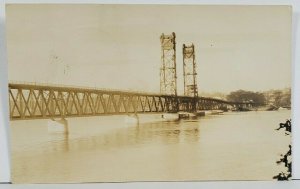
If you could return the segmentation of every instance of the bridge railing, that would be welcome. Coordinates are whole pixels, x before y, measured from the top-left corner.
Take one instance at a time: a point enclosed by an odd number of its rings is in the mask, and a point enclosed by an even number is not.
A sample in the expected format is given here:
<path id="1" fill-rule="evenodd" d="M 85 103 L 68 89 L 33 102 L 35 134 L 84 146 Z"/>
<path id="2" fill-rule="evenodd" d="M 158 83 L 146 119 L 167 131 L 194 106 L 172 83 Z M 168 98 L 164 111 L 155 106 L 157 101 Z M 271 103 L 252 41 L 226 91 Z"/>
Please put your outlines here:
<path id="1" fill-rule="evenodd" d="M 101 91 L 117 93 L 117 92 L 124 93 L 144 94 L 153 95 L 161 95 L 160 93 L 140 91 L 138 90 L 131 90 L 121 89 L 123 90 L 108 88 L 103 88 L 87 86 L 73 85 L 58 84 L 48 83 L 27 82 L 17 81 L 10 81 L 9 84 L 11 86 L 22 86 L 32 88 L 46 88 L 65 88 L 77 90 L 86 90 Z"/>

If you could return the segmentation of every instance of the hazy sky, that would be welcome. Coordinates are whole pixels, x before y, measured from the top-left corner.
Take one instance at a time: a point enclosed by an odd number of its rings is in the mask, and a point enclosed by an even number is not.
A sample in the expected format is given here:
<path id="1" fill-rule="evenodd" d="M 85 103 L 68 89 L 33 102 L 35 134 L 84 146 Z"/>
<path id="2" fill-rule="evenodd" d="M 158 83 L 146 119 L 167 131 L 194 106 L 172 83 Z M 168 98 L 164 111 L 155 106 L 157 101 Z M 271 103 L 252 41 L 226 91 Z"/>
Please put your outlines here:
<path id="1" fill-rule="evenodd" d="M 239 89 L 252 90 L 258 91 L 279 88 L 290 87 L 291 80 L 291 7 L 285 6 L 192 6 L 142 5 L 8 5 L 6 10 L 7 16 L 7 39 L 9 70 L 9 81 L 28 81 L 46 83 L 53 83 L 104 88 L 125 89 L 159 92 L 159 72 L 161 61 L 160 37 L 161 33 L 169 34 L 175 31 L 177 38 L 177 60 L 178 92 L 182 95 L 183 87 L 182 64 L 182 43 L 195 44 L 199 91 L 210 92 L 227 92 Z"/>

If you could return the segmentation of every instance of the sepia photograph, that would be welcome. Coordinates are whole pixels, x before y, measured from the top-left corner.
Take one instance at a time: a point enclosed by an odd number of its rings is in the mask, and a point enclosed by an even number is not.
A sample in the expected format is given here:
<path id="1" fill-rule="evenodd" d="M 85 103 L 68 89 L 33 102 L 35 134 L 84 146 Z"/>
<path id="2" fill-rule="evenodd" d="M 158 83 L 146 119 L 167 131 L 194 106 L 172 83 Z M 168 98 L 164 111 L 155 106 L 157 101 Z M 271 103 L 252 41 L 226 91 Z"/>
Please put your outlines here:
<path id="1" fill-rule="evenodd" d="M 11 160 L 12 183 L 87 183 L 110 182 L 173 181 L 181 181 L 292 180 L 291 119 L 292 6 L 264 6 L 228 5 L 178 5 L 92 4 L 6 4 L 6 39 L 8 65 Z"/>

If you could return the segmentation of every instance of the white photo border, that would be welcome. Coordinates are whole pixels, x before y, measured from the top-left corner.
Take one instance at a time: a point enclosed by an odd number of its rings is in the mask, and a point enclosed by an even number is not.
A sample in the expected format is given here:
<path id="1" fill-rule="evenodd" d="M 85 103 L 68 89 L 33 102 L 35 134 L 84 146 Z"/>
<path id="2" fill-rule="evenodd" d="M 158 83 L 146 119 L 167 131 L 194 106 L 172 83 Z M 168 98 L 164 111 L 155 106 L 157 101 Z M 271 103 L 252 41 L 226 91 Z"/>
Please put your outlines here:
<path id="1" fill-rule="evenodd" d="M 5 36 L 5 3 L 28 4 L 37 3 L 56 4 L 184 4 L 207 5 L 289 5 L 293 7 L 293 13 L 292 20 L 293 24 L 292 43 L 293 48 L 292 55 L 292 112 L 293 138 L 292 142 L 293 154 L 293 179 L 300 179 L 300 115 L 300 57 L 300 0 L 151 0 L 114 0 L 47 0 L 0 0 L 0 183 L 8 183 L 11 181 L 10 170 L 10 153 L 9 126 L 8 103 L 8 71 Z"/>

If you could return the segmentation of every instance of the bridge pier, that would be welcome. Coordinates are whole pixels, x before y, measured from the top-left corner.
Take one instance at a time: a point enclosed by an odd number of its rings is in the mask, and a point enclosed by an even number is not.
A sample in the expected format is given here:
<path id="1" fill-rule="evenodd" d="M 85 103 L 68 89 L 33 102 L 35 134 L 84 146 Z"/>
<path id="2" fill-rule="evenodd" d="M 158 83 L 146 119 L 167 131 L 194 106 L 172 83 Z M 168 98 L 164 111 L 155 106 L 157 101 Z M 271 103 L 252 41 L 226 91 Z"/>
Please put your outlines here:
<path id="1" fill-rule="evenodd" d="M 156 122 L 169 121 L 175 121 L 179 120 L 179 113 L 165 113 L 167 112 L 158 113 L 152 112 L 154 113 L 142 114 L 136 114 L 126 115 L 124 118 L 124 122 L 129 125 L 136 125 L 146 123 Z"/>
<path id="2" fill-rule="evenodd" d="M 48 132 L 51 133 L 55 133 L 68 134 L 69 130 L 68 129 L 68 121 L 64 118 L 59 119 L 61 120 L 56 120 L 54 119 L 48 120 Z"/>
<path id="3" fill-rule="evenodd" d="M 124 119 L 125 123 L 130 124 L 138 125 L 140 120 L 139 121 L 139 117 L 138 114 L 133 114 L 129 115 L 126 115 L 125 120 Z"/>
<path id="4" fill-rule="evenodd" d="M 161 120 L 164 121 L 174 121 L 179 119 L 179 113 L 162 113 L 161 116 Z"/>

